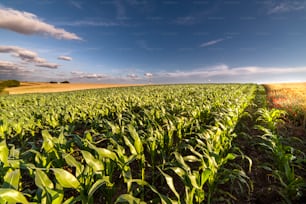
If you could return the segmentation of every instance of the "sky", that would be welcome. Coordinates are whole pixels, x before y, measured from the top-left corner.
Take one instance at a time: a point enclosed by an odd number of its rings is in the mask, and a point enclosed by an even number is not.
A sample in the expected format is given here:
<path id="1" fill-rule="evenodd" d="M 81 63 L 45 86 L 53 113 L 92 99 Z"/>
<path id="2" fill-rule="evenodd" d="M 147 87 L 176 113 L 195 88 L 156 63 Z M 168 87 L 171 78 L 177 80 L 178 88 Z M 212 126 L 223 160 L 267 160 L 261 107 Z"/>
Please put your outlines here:
<path id="1" fill-rule="evenodd" d="M 230 82 L 247 83 L 295 82 L 306 81 L 306 0 L 169 0 L 63 0 L 0 0 L 0 80 L 9 79 L 15 79 L 23 81 L 63 81 L 91 83 L 226 83 Z"/>

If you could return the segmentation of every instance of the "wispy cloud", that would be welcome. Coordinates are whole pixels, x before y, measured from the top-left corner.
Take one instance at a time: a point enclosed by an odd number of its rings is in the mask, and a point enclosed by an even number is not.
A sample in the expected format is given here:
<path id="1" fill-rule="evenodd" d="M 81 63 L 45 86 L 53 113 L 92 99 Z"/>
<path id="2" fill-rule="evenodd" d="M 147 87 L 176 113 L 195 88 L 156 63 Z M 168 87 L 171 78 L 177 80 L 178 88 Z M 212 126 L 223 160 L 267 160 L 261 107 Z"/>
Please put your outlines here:
<path id="1" fill-rule="evenodd" d="M 221 39 L 212 40 L 201 44 L 200 47 L 206 47 L 211 46 L 215 44 L 219 43 L 225 40 L 224 38 L 219 38 Z"/>
<path id="2" fill-rule="evenodd" d="M 186 80 L 193 81 L 201 79 L 209 79 L 213 77 L 220 79 L 220 81 L 231 79 L 235 79 L 236 81 L 242 78 L 247 79 L 250 83 L 261 78 L 260 76 L 267 76 L 271 77 L 276 76 L 293 74 L 300 73 L 306 73 L 306 67 L 264 67 L 256 66 L 234 67 L 231 68 L 225 64 L 221 64 L 210 68 L 205 67 L 205 68 L 189 70 L 182 71 L 164 72 L 156 73 L 154 78 L 159 78 L 165 80 L 170 79 L 176 81 L 182 81 Z"/>
<path id="3" fill-rule="evenodd" d="M 196 22 L 196 18 L 192 16 L 183 16 L 185 17 L 180 17 L 176 18 L 176 19 L 174 23 L 178 25 L 182 25 L 187 26 L 194 25 Z"/>
<path id="4" fill-rule="evenodd" d="M 103 79 L 108 77 L 107 75 L 103 74 L 92 73 L 88 73 L 77 71 L 73 71 L 70 73 L 74 76 L 72 77 L 76 77 L 80 79 Z"/>
<path id="5" fill-rule="evenodd" d="M 159 51 L 163 49 L 163 48 L 154 47 L 150 47 L 147 42 L 146 40 L 140 40 L 136 41 L 136 43 L 138 47 L 147 51 Z"/>
<path id="6" fill-rule="evenodd" d="M 195 1 L 189 2 L 196 6 L 201 8 L 199 12 L 192 12 L 188 13 L 184 16 L 177 17 L 174 21 L 170 22 L 177 25 L 186 26 L 190 26 L 201 23 L 208 20 L 224 20 L 224 16 L 210 16 L 213 15 L 219 10 L 221 5 L 223 1 L 218 0 L 214 1 L 209 1 L 203 0 L 201 1 Z M 179 5 L 180 1 L 176 1 L 175 0 L 174 5 Z"/>
<path id="7" fill-rule="evenodd" d="M 66 56 L 59 56 L 58 59 L 61 60 L 68 61 L 72 61 L 72 57 Z"/>
<path id="8" fill-rule="evenodd" d="M 54 69 L 58 68 L 60 66 L 57 64 L 48 62 L 46 59 L 39 57 L 37 53 L 30 50 L 15 46 L 0 46 L 0 53 L 8 53 L 15 57 L 16 57 L 20 58 L 23 62 L 28 63 L 32 63 L 36 65 L 34 66 L 41 67 L 42 67 Z"/>
<path id="9" fill-rule="evenodd" d="M 15 63 L 7 61 L 0 61 L 0 79 L 23 79 L 24 77 L 33 75 L 33 74 L 35 70 L 31 69 L 28 69 L 24 67 L 20 64 Z"/>
<path id="10" fill-rule="evenodd" d="M 306 2 L 302 0 L 303 1 L 286 1 L 288 0 L 284 1 L 270 2 L 268 12 L 268 14 L 274 14 L 290 12 L 305 10 L 306 8 Z"/>
<path id="11" fill-rule="evenodd" d="M 0 72 L 11 71 L 11 70 L 15 70 L 19 69 L 19 65 L 16 64 L 8 61 L 0 61 Z"/>
<path id="12" fill-rule="evenodd" d="M 127 78 L 134 80 L 140 79 L 137 74 L 131 73 L 133 74 L 129 74 L 128 73 Z"/>
<path id="13" fill-rule="evenodd" d="M 82 9 L 83 7 L 82 6 L 82 2 L 76 1 L 75 0 L 71 0 L 70 3 L 71 5 L 78 9 Z"/>
<path id="14" fill-rule="evenodd" d="M 153 76 L 153 74 L 148 72 L 149 73 L 145 73 L 144 76 L 147 78 L 152 78 Z"/>
<path id="15" fill-rule="evenodd" d="M 81 38 L 75 34 L 70 32 L 68 32 L 63 29 L 54 27 L 54 26 L 44 22 L 41 20 L 34 14 L 27 12 L 20 11 L 9 8 L 6 8 L 0 7 L 0 28 L 6 29 L 19 33 L 27 35 L 31 35 L 36 34 L 41 35 L 45 35 L 53 37 L 57 39 L 74 40 L 81 40 Z"/>
<path id="16" fill-rule="evenodd" d="M 60 66 L 58 64 L 46 62 L 42 62 L 44 63 L 40 63 L 36 64 L 37 67 L 41 67 L 53 69 L 56 69 Z"/>
<path id="17" fill-rule="evenodd" d="M 122 22 L 112 21 L 103 20 L 99 19 L 96 19 L 92 20 L 83 20 L 68 22 L 59 22 L 55 23 L 58 25 L 65 26 L 73 26 L 77 27 L 80 26 L 97 27 L 109 27 L 122 26 L 127 25 Z"/>

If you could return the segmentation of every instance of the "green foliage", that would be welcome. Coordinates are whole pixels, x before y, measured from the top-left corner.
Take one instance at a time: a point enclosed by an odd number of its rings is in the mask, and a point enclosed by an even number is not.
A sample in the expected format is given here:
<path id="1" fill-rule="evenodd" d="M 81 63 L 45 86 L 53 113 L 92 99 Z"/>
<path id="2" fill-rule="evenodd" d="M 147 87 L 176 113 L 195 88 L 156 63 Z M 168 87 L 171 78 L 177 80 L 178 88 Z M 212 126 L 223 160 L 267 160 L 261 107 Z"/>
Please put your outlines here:
<path id="1" fill-rule="evenodd" d="M 8 87 L 16 87 L 20 86 L 20 82 L 17 80 L 4 80 L 6 81 L 2 81 L 0 84 L 0 90 L 1 92 L 1 87 L 5 87 L 3 88 Z"/>
<path id="2" fill-rule="evenodd" d="M 94 203 L 98 202 L 111 203 L 218 203 L 220 198 L 231 202 L 235 202 L 235 188 L 241 188 L 240 194 L 250 193 L 251 189 L 250 180 L 242 167 L 237 164 L 233 170 L 230 164 L 245 159 L 249 162 L 249 170 L 252 163 L 251 159 L 238 151 L 232 142 L 236 139 L 235 128 L 245 111 L 246 107 L 253 103 L 257 85 L 223 84 L 221 85 L 188 85 L 136 87 L 81 91 L 64 93 L 20 95 L 0 98 L 1 113 L 0 124 L 0 174 L 3 178 L 0 184 L 24 194 L 29 202 L 40 203 Z M 232 184 L 230 190 L 220 187 Z M 21 179 L 26 177 L 26 183 Z M 16 185 L 18 180 L 22 184 Z"/>
<path id="3" fill-rule="evenodd" d="M 261 123 L 256 127 L 264 134 L 260 136 L 261 140 L 260 144 L 273 159 L 273 163 L 264 165 L 265 169 L 269 170 L 274 178 L 279 181 L 280 186 L 278 187 L 277 191 L 282 198 L 284 202 L 289 204 L 294 203 L 300 199 L 303 195 L 303 192 L 306 192 L 306 181 L 301 177 L 295 173 L 295 166 L 300 166 L 294 162 L 298 161 L 296 155 L 296 151 L 293 147 L 286 145 L 286 141 L 283 137 L 279 136 L 277 127 L 282 121 L 282 117 L 287 112 L 280 110 L 275 109 L 269 110 L 264 108 L 257 111 L 259 115 L 257 120 Z"/>

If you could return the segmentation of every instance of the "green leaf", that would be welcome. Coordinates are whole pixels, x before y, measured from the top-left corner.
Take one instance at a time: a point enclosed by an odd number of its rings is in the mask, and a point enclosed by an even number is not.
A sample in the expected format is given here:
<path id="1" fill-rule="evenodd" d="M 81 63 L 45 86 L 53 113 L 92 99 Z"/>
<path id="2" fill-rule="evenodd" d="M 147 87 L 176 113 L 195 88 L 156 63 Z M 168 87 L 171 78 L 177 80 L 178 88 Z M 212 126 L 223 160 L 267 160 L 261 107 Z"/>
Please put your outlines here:
<path id="1" fill-rule="evenodd" d="M 118 160 L 117 155 L 113 152 L 107 149 L 103 148 L 99 148 L 94 145 L 90 143 L 89 142 L 89 147 L 95 150 L 98 154 L 100 158 L 100 159 L 107 158 L 112 159 L 110 160 L 116 161 Z"/>
<path id="2" fill-rule="evenodd" d="M 212 173 L 213 172 L 209 169 L 205 169 L 201 174 L 201 184 L 204 185 Z"/>
<path id="3" fill-rule="evenodd" d="M 44 149 L 47 153 L 51 151 L 53 149 L 54 145 L 52 136 L 51 136 L 47 130 L 42 130 L 41 134 L 42 133 L 43 140 L 42 149 Z"/>
<path id="4" fill-rule="evenodd" d="M 146 202 L 141 201 L 141 199 L 135 197 L 129 194 L 123 194 L 119 196 L 115 202 L 116 203 L 122 203 L 137 204 L 145 204 Z"/>
<path id="5" fill-rule="evenodd" d="M 46 189 L 46 190 L 48 193 L 50 197 L 50 202 L 51 200 L 52 204 L 62 204 L 63 198 L 64 198 L 64 194 L 62 190 L 54 190 L 47 188 Z"/>
<path id="6" fill-rule="evenodd" d="M 70 204 L 75 203 L 74 198 L 74 196 L 72 196 L 66 200 L 64 200 L 66 201 L 62 203 L 64 204 Z"/>
<path id="7" fill-rule="evenodd" d="M 188 162 L 197 162 L 201 161 L 199 158 L 193 155 L 187 155 L 189 156 L 184 156 L 183 159 Z"/>
<path id="8" fill-rule="evenodd" d="M 184 176 L 186 175 L 186 171 L 179 167 L 172 167 L 171 169 L 179 176 L 184 180 Z"/>
<path id="9" fill-rule="evenodd" d="M 197 182 L 197 177 L 196 176 L 192 174 L 188 174 L 188 177 L 190 181 L 193 188 L 200 189 L 200 187 Z"/>
<path id="10" fill-rule="evenodd" d="M 66 162 L 69 166 L 77 168 L 76 169 L 76 177 L 78 177 L 82 172 L 84 168 L 84 166 L 79 162 L 71 155 L 69 154 L 63 153 L 62 157 L 64 158 Z"/>
<path id="11" fill-rule="evenodd" d="M 180 196 L 178 192 L 176 190 L 173 182 L 173 178 L 167 174 L 163 172 L 160 168 L 157 167 L 158 169 L 162 174 L 165 178 L 167 183 L 167 184 L 172 191 L 174 193 L 178 200 L 180 200 Z"/>
<path id="12" fill-rule="evenodd" d="M 123 137 L 125 144 L 129 147 L 131 154 L 136 155 L 137 155 L 137 152 L 135 148 L 130 141 L 126 136 L 123 136 Z"/>
<path id="13" fill-rule="evenodd" d="M 10 157 L 17 159 L 19 159 L 20 151 L 20 150 L 18 147 L 16 150 L 15 145 L 12 145 L 11 149 L 10 150 L 10 154 L 9 152 Z"/>
<path id="14" fill-rule="evenodd" d="M 144 181 L 140 179 L 131 179 L 130 182 L 133 182 L 139 184 L 137 185 L 145 186 L 149 187 L 152 191 L 158 195 L 161 200 L 161 203 L 164 204 L 176 204 L 179 202 L 171 200 L 170 198 L 158 192 L 155 188 L 156 187 L 154 187 L 145 181 Z"/>
<path id="15" fill-rule="evenodd" d="M 13 189 L 18 190 L 18 188 L 20 177 L 20 170 L 18 169 L 14 170 L 14 171 L 10 169 L 11 170 L 8 170 L 3 179 L 4 179 L 4 182 L 3 187 L 6 188 L 15 188 Z"/>
<path id="16" fill-rule="evenodd" d="M 110 185 L 109 177 L 105 177 L 105 178 L 97 180 L 91 187 L 88 193 L 88 198 L 91 198 L 98 188 L 100 188 L 103 184 Z"/>
<path id="17" fill-rule="evenodd" d="M 63 169 L 55 168 L 52 169 L 59 184 L 65 188 L 72 188 L 77 189 L 80 185 L 79 181 L 76 178 L 76 177 L 67 171 Z"/>
<path id="18" fill-rule="evenodd" d="M 173 154 L 174 154 L 177 161 L 178 162 L 180 163 L 182 168 L 183 168 L 187 171 L 190 171 L 190 167 L 186 164 L 181 154 L 177 152 L 173 152 Z"/>
<path id="19" fill-rule="evenodd" d="M 130 133 L 134 140 L 134 146 L 138 154 L 142 154 L 143 152 L 143 145 L 141 140 L 135 128 L 130 124 L 128 127 L 128 129 Z"/>
<path id="20" fill-rule="evenodd" d="M 59 136 L 57 140 L 57 143 L 63 145 L 64 145 L 68 142 L 67 141 L 63 132 L 64 131 L 62 131 Z"/>
<path id="21" fill-rule="evenodd" d="M 8 160 L 9 150 L 6 143 L 6 140 L 2 140 L 4 141 L 0 142 L 0 161 L 4 163 L 4 166 L 7 166 L 8 164 Z"/>
<path id="22" fill-rule="evenodd" d="M 61 204 L 70 204 L 75 203 L 74 200 L 74 196 L 71 197 Z"/>
<path id="23" fill-rule="evenodd" d="M 28 204 L 28 202 L 24 195 L 20 192 L 13 189 L 4 188 L 0 188 L 0 198 L 10 203 L 17 203 Z"/>
<path id="24" fill-rule="evenodd" d="M 46 188 L 53 189 L 54 187 L 53 183 L 52 182 L 49 178 L 46 173 L 39 169 L 36 169 L 35 174 L 35 182 L 36 186 L 43 190 Z"/>
<path id="25" fill-rule="evenodd" d="M 104 167 L 102 161 L 99 160 L 94 157 L 90 152 L 83 150 L 81 152 L 86 162 L 94 171 L 95 172 L 103 171 L 104 169 Z"/>
<path id="26" fill-rule="evenodd" d="M 237 156 L 237 155 L 232 153 L 228 153 L 225 159 L 226 161 L 229 160 L 234 160 Z"/>

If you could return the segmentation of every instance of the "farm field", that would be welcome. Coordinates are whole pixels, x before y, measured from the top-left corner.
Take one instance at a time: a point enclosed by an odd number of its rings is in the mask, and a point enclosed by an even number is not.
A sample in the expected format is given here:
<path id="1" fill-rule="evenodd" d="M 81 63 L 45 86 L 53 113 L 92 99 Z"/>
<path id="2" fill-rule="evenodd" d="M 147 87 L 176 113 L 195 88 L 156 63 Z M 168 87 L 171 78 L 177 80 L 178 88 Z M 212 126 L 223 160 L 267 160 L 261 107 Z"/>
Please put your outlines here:
<path id="1" fill-rule="evenodd" d="M 302 203 L 306 200 L 305 163 L 305 141 L 283 135 L 281 125 L 287 114 L 282 110 L 268 108 L 268 103 L 264 86 L 252 84 L 209 84 L 195 85 L 173 85 L 122 87 L 54 93 L 44 93 L 1 96 L 0 102 L 0 203 L 155 203 Z"/>
<path id="2" fill-rule="evenodd" d="M 35 93 L 44 93 L 59 92 L 74 91 L 79 90 L 94 89 L 101 88 L 120 87 L 124 87 L 131 86 L 131 84 L 99 84 L 87 83 L 89 84 L 81 83 L 72 83 L 62 84 L 64 83 L 56 84 L 58 83 L 53 84 L 44 82 L 21 82 L 21 86 L 19 87 L 6 88 L 5 91 L 9 92 L 9 94 L 14 94 Z M 138 86 L 137 84 L 133 84 L 133 86 Z"/>
<path id="3" fill-rule="evenodd" d="M 294 124 L 293 125 L 297 127 L 300 126 L 303 128 L 306 128 L 306 83 L 283 83 L 281 84 L 273 84 L 265 85 L 266 89 L 267 89 L 268 101 L 269 102 L 271 107 L 273 107 L 286 110 L 289 116 L 289 117 Z"/>

